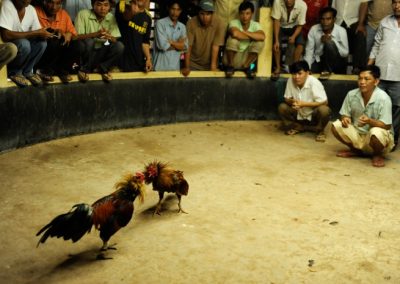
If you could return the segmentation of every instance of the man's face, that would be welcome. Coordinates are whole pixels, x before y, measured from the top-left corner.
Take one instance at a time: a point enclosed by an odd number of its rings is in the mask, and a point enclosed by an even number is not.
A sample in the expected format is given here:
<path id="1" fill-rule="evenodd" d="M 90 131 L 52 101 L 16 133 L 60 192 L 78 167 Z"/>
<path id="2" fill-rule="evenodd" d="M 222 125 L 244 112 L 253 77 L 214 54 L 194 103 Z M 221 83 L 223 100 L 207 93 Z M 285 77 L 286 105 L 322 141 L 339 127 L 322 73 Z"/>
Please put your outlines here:
<path id="1" fill-rule="evenodd" d="M 372 93 L 375 88 L 379 83 L 379 79 L 374 78 L 370 71 L 364 71 L 360 73 L 358 77 L 358 85 L 360 89 L 361 93 Z"/>
<path id="2" fill-rule="evenodd" d="M 60 10 L 62 6 L 62 0 L 45 0 L 44 3 L 44 9 L 47 15 L 54 16 L 56 15 L 59 10 L 60 12 Z"/>
<path id="3" fill-rule="evenodd" d="M 201 25 L 205 27 L 211 26 L 210 25 L 212 20 L 213 12 L 210 12 L 202 10 L 199 13 L 199 17 Z"/>
<path id="4" fill-rule="evenodd" d="M 108 0 L 100 2 L 101 1 L 95 1 L 93 5 L 93 10 L 96 15 L 102 18 L 104 18 L 110 10 L 110 3 Z"/>
<path id="5" fill-rule="evenodd" d="M 140 9 L 138 5 L 137 0 L 132 0 L 130 3 L 130 11 L 132 14 L 133 15 L 134 15 L 140 12 Z"/>
<path id="6" fill-rule="evenodd" d="M 174 22 L 178 21 L 178 19 L 182 11 L 181 7 L 176 3 L 169 8 L 169 15 L 170 19 Z"/>
<path id="7" fill-rule="evenodd" d="M 396 17 L 400 17 L 400 0 L 393 0 L 392 2 L 392 6 L 393 12 Z"/>
<path id="8" fill-rule="evenodd" d="M 326 13 L 324 13 L 321 18 L 320 21 L 321 26 L 323 31 L 328 31 L 333 29 L 335 21 L 335 18 L 334 18 L 332 13 L 330 12 Z"/>
<path id="9" fill-rule="evenodd" d="M 285 4 L 287 8 L 291 8 L 294 7 L 295 1 L 296 0 L 284 0 Z"/>
<path id="10" fill-rule="evenodd" d="M 248 9 L 240 11 L 239 14 L 239 18 L 242 25 L 246 25 L 249 24 L 252 18 L 253 14 L 250 8 L 248 8 Z"/>
<path id="11" fill-rule="evenodd" d="M 292 78 L 293 82 L 297 87 L 302 88 L 304 85 L 309 74 L 309 72 L 307 71 L 302 70 L 300 71 L 292 74 Z"/>

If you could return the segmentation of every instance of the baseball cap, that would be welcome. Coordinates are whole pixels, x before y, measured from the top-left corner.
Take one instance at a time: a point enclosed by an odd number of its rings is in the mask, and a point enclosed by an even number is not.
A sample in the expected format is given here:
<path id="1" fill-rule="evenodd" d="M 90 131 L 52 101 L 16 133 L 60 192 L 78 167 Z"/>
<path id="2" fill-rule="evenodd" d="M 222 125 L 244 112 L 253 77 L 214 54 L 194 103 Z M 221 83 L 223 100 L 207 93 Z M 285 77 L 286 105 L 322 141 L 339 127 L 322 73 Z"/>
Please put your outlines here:
<path id="1" fill-rule="evenodd" d="M 199 4 L 200 9 L 204 11 L 210 12 L 214 12 L 214 5 L 212 0 L 201 0 Z"/>

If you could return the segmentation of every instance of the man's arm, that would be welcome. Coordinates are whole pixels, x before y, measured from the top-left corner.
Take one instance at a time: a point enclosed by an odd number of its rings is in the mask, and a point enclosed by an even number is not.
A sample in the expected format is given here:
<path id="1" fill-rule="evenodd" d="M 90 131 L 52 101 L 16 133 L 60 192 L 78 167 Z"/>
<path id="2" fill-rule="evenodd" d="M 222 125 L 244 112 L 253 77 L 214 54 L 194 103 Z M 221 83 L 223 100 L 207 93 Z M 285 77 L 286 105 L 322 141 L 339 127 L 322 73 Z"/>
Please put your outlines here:
<path id="1" fill-rule="evenodd" d="M 18 32 L 9 30 L 2 28 L 1 31 L 1 35 L 3 40 L 6 41 L 10 41 L 18 39 L 30 38 L 34 38 L 39 37 L 45 39 L 47 39 L 53 37 L 53 34 L 49 32 L 44 28 L 38 30 L 25 32 Z"/>
<path id="2" fill-rule="evenodd" d="M 301 33 L 302 29 L 303 26 L 301 25 L 297 25 L 294 32 L 288 39 L 288 43 L 293 44 L 294 44 L 297 37 L 300 33 Z"/>
<path id="3" fill-rule="evenodd" d="M 245 31 L 241 31 L 237 28 L 235 27 L 233 27 L 229 29 L 229 32 L 232 37 L 239 40 L 246 40 L 261 41 L 265 40 L 265 35 L 263 31 L 261 30 L 260 30 L 253 32 Z"/>
<path id="4" fill-rule="evenodd" d="M 150 52 L 150 45 L 147 43 L 142 43 L 142 49 L 143 53 L 146 58 L 145 67 L 145 72 L 147 72 L 151 71 L 153 67 L 152 62 L 152 60 Z"/>
<path id="5" fill-rule="evenodd" d="M 191 44 L 188 48 L 187 52 L 185 53 L 184 60 L 184 68 L 182 68 L 181 72 L 185 77 L 189 75 L 190 73 L 190 63 L 191 51 L 192 47 Z"/>
<path id="6" fill-rule="evenodd" d="M 365 37 L 367 33 L 366 30 L 366 20 L 368 9 L 368 2 L 363 2 L 360 4 L 359 11 L 358 25 L 355 32 L 357 33 L 360 32 L 364 34 Z"/>
<path id="7" fill-rule="evenodd" d="M 279 20 L 273 19 L 273 33 L 274 39 L 273 48 L 276 52 L 277 51 L 280 49 L 279 37 L 280 31 L 280 22 Z"/>
<path id="8" fill-rule="evenodd" d="M 217 70 L 218 62 L 218 58 L 220 46 L 212 44 L 211 56 L 210 69 L 211 71 L 215 71 Z"/>

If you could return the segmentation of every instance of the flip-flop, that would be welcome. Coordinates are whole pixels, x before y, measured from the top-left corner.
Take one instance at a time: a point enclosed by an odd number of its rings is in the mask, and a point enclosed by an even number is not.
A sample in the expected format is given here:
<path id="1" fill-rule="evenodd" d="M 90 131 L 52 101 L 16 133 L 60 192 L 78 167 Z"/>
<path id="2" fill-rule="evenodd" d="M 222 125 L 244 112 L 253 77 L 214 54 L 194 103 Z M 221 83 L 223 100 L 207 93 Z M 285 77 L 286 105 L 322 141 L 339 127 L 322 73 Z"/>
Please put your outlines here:
<path id="1" fill-rule="evenodd" d="M 89 77 L 87 73 L 83 71 L 79 70 L 78 73 L 78 77 L 79 81 L 83 83 L 88 81 L 89 79 Z"/>
<path id="2" fill-rule="evenodd" d="M 315 141 L 320 142 L 325 142 L 326 140 L 326 136 L 325 134 L 321 132 L 322 133 L 318 133 L 315 138 Z"/>
<path id="3" fill-rule="evenodd" d="M 297 129 L 293 128 L 290 129 L 285 132 L 285 134 L 291 136 L 304 132 L 304 130 Z"/>
<path id="4" fill-rule="evenodd" d="M 17 86 L 22 88 L 25 87 L 29 86 L 29 82 L 28 81 L 23 75 L 17 74 L 15 75 L 13 75 L 9 76 L 9 79 L 13 81 Z"/>
<path id="5" fill-rule="evenodd" d="M 107 83 L 109 83 L 112 79 L 112 77 L 110 73 L 102 73 L 101 76 L 103 81 Z"/>
<path id="6" fill-rule="evenodd" d="M 256 73 L 254 69 L 253 70 L 250 66 L 244 70 L 247 78 L 252 79 L 254 79 L 256 77 Z"/>
<path id="7" fill-rule="evenodd" d="M 26 76 L 26 79 L 29 80 L 32 85 L 37 87 L 42 85 L 43 83 L 43 82 L 40 76 L 36 74 L 31 74 L 33 75 Z"/>
<path id="8" fill-rule="evenodd" d="M 322 72 L 321 73 L 319 79 L 320 80 L 328 80 L 330 78 L 331 74 L 330 72 L 324 71 Z"/>
<path id="9" fill-rule="evenodd" d="M 276 71 L 274 71 L 271 75 L 270 79 L 273 81 L 277 81 L 280 77 L 280 72 Z"/>
<path id="10" fill-rule="evenodd" d="M 379 155 L 375 156 L 373 156 L 372 161 L 372 165 L 375 167 L 384 167 L 385 165 L 384 157 Z"/>
<path id="11" fill-rule="evenodd" d="M 230 66 L 227 66 L 225 69 L 225 74 L 226 78 L 231 78 L 234 74 L 234 67 Z"/>

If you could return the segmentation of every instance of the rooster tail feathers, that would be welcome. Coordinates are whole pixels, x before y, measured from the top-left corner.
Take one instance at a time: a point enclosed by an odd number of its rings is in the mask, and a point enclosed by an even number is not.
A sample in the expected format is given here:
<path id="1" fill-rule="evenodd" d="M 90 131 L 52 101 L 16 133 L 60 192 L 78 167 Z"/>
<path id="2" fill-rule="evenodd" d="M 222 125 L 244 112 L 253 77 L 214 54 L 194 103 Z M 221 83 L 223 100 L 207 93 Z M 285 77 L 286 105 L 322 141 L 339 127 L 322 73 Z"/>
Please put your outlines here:
<path id="1" fill-rule="evenodd" d="M 68 240 L 70 239 L 75 242 L 82 238 L 82 236 L 90 231 L 93 224 L 92 219 L 92 208 L 87 204 L 81 203 L 73 206 L 69 212 L 59 215 L 53 219 L 50 223 L 43 227 L 36 235 L 37 236 L 43 234 L 38 242 L 37 247 L 41 243 L 45 243 L 48 237 L 56 237 L 58 238 L 63 237 L 64 240 Z"/>

